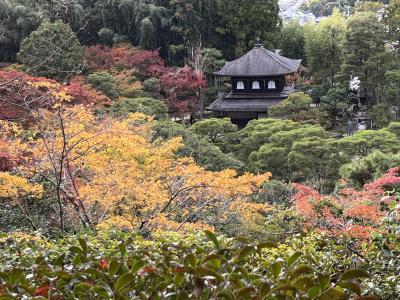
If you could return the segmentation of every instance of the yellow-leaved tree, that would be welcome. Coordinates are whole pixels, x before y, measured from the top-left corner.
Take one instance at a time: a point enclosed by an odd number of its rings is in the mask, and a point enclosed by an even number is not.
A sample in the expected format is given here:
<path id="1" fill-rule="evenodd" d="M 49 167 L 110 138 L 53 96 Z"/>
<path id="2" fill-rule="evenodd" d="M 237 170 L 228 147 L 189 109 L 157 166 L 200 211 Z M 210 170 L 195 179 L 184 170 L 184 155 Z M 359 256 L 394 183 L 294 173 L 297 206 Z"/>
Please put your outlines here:
<path id="1" fill-rule="evenodd" d="M 20 175 L 29 180 L 47 185 L 46 195 L 57 199 L 59 211 L 60 227 L 63 232 L 67 222 L 72 223 L 78 220 L 86 227 L 99 227 L 117 226 L 144 231 L 155 228 L 162 228 L 173 230 L 208 227 L 219 218 L 223 218 L 227 211 L 245 212 L 255 212 L 268 209 L 266 205 L 254 205 L 247 202 L 248 196 L 257 192 L 264 182 L 270 177 L 270 173 L 259 175 L 245 174 L 239 177 L 234 170 L 226 170 L 219 172 L 208 171 L 198 165 L 190 158 L 177 158 L 175 153 L 182 146 L 180 137 L 163 142 L 151 142 L 151 133 L 154 122 L 153 118 L 142 114 L 133 114 L 122 120 L 105 117 L 96 118 L 87 107 L 68 105 L 69 96 L 64 92 L 47 87 L 55 98 L 53 109 L 32 111 L 35 121 L 28 132 L 8 124 L 2 132 L 1 140 L 7 140 L 7 148 L 24 149 L 17 168 Z M 206 210 L 213 211 L 212 216 L 201 213 Z"/>

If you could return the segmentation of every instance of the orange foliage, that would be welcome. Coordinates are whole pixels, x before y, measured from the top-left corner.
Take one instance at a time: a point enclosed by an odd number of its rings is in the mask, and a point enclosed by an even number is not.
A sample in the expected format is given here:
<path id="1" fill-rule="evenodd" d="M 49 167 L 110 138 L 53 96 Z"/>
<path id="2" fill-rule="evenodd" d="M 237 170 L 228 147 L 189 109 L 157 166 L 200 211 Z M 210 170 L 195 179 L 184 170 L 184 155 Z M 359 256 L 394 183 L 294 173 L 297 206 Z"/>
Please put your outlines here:
<path id="1" fill-rule="evenodd" d="M 380 226 L 382 218 L 385 216 L 385 212 L 382 208 L 382 204 L 387 204 L 394 200 L 395 197 L 385 196 L 385 190 L 392 189 L 400 184 L 400 168 L 393 168 L 380 178 L 373 182 L 365 185 L 363 190 L 359 191 L 351 188 L 345 188 L 341 189 L 337 197 L 331 196 L 323 196 L 309 187 L 299 184 L 294 184 L 297 191 L 293 199 L 298 212 L 307 219 L 305 226 L 318 228 L 333 234 L 342 234 L 363 239 L 369 238 L 372 232 Z"/>

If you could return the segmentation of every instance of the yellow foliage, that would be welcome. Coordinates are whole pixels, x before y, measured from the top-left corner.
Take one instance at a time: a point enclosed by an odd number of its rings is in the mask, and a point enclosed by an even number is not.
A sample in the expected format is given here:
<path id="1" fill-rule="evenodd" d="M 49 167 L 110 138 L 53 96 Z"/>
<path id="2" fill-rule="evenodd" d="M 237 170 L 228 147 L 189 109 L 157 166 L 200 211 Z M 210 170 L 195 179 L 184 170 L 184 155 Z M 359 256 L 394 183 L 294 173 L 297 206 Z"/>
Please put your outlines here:
<path id="1" fill-rule="evenodd" d="M 1 198 L 13 201 L 17 200 L 23 197 L 29 196 L 29 195 L 37 197 L 41 197 L 43 192 L 43 186 L 35 184 L 31 184 L 24 178 L 18 176 L 12 175 L 6 172 L 0 172 L 0 200 Z"/>
<path id="2" fill-rule="evenodd" d="M 145 224 L 153 228 L 162 228 L 171 230 L 211 229 L 200 220 L 192 220 L 191 216 L 205 209 L 220 209 L 222 214 L 225 207 L 239 212 L 245 216 L 268 208 L 264 206 L 245 202 L 248 196 L 258 192 L 264 182 L 268 181 L 271 174 L 252 175 L 247 173 L 240 176 L 233 170 L 225 170 L 218 172 L 208 171 L 198 165 L 190 158 L 177 159 L 175 154 L 182 146 L 182 138 L 171 139 L 161 144 L 152 142 L 150 138 L 154 119 L 142 114 L 132 114 L 123 120 L 107 118 L 98 121 L 89 111 L 80 105 L 66 108 L 61 107 L 57 113 L 41 111 L 40 122 L 32 130 L 40 137 L 27 142 L 16 135 L 10 140 L 7 145 L 19 145 L 28 151 L 31 163 L 20 166 L 19 171 L 27 178 L 34 178 L 38 173 L 56 186 L 57 180 L 62 179 L 60 190 L 65 203 L 74 203 L 81 213 L 85 211 L 92 224 L 98 224 L 102 229 L 113 225 L 129 229 Z M 26 184 L 22 191 L 39 193 L 39 188 L 31 185 L 24 179 Z M 25 183 L 19 180 L 19 185 Z"/>

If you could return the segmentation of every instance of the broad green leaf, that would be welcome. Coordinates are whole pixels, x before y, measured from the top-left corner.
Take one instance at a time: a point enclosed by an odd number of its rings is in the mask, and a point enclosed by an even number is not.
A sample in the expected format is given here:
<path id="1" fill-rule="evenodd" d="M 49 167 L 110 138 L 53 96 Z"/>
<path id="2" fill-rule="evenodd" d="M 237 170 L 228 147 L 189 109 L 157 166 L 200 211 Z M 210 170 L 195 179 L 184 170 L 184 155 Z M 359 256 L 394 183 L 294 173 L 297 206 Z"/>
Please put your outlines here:
<path id="1" fill-rule="evenodd" d="M 12 270 L 9 276 L 10 276 L 10 282 L 13 284 L 18 284 L 22 278 L 22 277 L 24 273 L 22 269 L 21 269 L 16 268 Z"/>
<path id="2" fill-rule="evenodd" d="M 208 230 L 205 230 L 204 232 L 208 239 L 212 241 L 217 249 L 220 249 L 220 244 L 215 234 L 212 232 Z"/>
<path id="3" fill-rule="evenodd" d="M 135 276 L 132 274 L 128 272 L 126 273 L 125 273 L 121 276 L 118 279 L 115 285 L 115 288 L 116 292 L 121 293 L 121 291 L 135 280 Z"/>
<path id="4" fill-rule="evenodd" d="M 348 281 L 342 281 L 338 283 L 339 286 L 343 288 L 347 289 L 355 293 L 359 296 L 361 295 L 361 288 L 359 284 L 354 282 Z"/>
<path id="5" fill-rule="evenodd" d="M 122 257 L 124 257 L 126 255 L 127 251 L 126 244 L 123 242 L 121 242 L 118 246 L 119 249 Z"/>
<path id="6" fill-rule="evenodd" d="M 275 278 L 278 278 L 279 274 L 280 275 L 282 268 L 282 263 L 280 262 L 276 262 L 271 265 L 272 273 Z"/>
<path id="7" fill-rule="evenodd" d="M 370 277 L 369 273 L 366 271 L 362 269 L 352 269 L 345 271 L 341 277 L 341 280 L 344 281 L 352 279 L 361 278 L 365 278 Z"/>
<path id="8" fill-rule="evenodd" d="M 246 246 L 242 248 L 237 255 L 237 261 L 241 261 L 245 259 L 249 254 L 255 250 L 254 247 L 250 246 Z"/>
<path id="9" fill-rule="evenodd" d="M 303 253 L 297 252 L 295 253 L 289 257 L 288 261 L 287 259 L 287 264 L 288 268 L 292 266 L 302 254 Z"/>
<path id="10" fill-rule="evenodd" d="M 291 276 L 294 278 L 305 273 L 310 273 L 314 271 L 315 270 L 311 267 L 303 264 L 304 265 L 299 265 L 292 273 L 291 271 Z"/>
<path id="11" fill-rule="evenodd" d="M 112 260 L 111 261 L 109 267 L 109 275 L 112 276 L 116 275 L 119 270 L 121 266 L 121 264 L 118 260 L 114 259 Z"/>
<path id="12" fill-rule="evenodd" d="M 190 253 L 186 255 L 184 259 L 184 264 L 186 267 L 191 266 L 193 268 L 195 268 L 197 265 L 197 260 L 195 255 L 191 253 Z"/>
<path id="13" fill-rule="evenodd" d="M 309 298 L 311 299 L 315 299 L 316 297 L 320 295 L 321 289 L 319 286 L 315 286 L 311 288 L 310 288 L 307 293 Z"/>
<path id="14" fill-rule="evenodd" d="M 88 247 L 86 242 L 83 238 L 79 238 L 78 240 L 82 249 L 84 254 L 86 254 L 88 250 Z"/>

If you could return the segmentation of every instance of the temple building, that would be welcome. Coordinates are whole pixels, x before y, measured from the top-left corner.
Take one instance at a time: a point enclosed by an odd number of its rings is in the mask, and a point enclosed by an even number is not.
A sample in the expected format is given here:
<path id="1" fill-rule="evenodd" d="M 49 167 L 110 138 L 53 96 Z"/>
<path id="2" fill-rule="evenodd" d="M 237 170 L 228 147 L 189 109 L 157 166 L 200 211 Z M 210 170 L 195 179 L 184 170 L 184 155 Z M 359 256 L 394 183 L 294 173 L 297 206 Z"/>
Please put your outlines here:
<path id="1" fill-rule="evenodd" d="M 294 90 L 295 75 L 299 68 L 301 60 L 290 59 L 279 55 L 265 48 L 261 45 L 257 44 L 254 49 L 238 59 L 227 63 L 221 70 L 215 73 L 217 76 L 230 77 L 231 90 L 227 93 L 220 94 L 218 98 L 207 109 L 214 112 L 221 117 L 229 117 L 234 123 L 241 124 L 246 124 L 249 120 L 267 117 L 268 108 L 287 98 L 290 93 Z"/>

